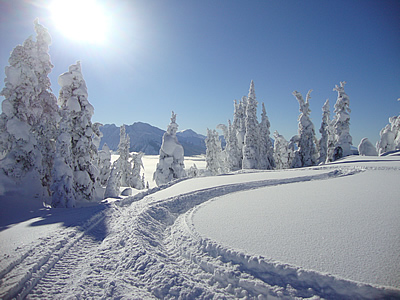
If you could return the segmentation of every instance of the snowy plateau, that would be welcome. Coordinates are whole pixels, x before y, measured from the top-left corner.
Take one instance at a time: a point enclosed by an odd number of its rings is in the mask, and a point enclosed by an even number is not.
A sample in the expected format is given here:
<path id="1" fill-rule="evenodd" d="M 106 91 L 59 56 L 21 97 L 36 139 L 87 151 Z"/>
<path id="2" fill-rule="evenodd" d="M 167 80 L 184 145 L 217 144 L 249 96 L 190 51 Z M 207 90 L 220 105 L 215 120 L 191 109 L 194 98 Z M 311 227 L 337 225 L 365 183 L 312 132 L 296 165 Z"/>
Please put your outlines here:
<path id="1" fill-rule="evenodd" d="M 226 299 L 236 298 L 259 299 L 400 299 L 400 188 L 400 157 L 398 152 L 384 157 L 350 156 L 336 162 L 315 167 L 270 171 L 240 171 L 218 176 L 183 179 L 117 199 L 106 199 L 102 203 L 68 209 L 47 209 L 28 191 L 17 191 L 0 195 L 0 299 Z M 158 156 L 144 156 L 143 161 L 146 172 L 154 171 Z M 185 157 L 186 169 L 195 162 L 199 169 L 206 167 L 204 160 Z"/>

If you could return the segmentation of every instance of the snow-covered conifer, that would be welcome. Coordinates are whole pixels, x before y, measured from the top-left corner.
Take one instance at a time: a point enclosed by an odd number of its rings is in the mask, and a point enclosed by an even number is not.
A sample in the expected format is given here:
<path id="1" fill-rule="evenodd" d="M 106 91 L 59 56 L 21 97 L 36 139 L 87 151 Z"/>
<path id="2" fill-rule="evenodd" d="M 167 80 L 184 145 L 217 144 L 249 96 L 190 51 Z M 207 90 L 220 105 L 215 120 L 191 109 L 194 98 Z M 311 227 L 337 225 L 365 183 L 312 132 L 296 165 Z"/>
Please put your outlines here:
<path id="1" fill-rule="evenodd" d="M 123 186 L 127 187 L 131 186 L 132 180 L 132 168 L 130 159 L 131 157 L 129 151 L 130 143 L 130 139 L 129 135 L 126 134 L 126 129 L 124 124 L 120 128 L 120 140 L 117 151 L 119 155 L 118 161 L 119 161 L 120 172 L 121 176 L 121 186 Z"/>
<path id="2" fill-rule="evenodd" d="M 60 94 L 58 100 L 62 110 L 64 110 L 68 124 L 68 130 L 71 137 L 71 145 L 72 167 L 74 174 L 74 189 L 78 201 L 85 200 L 90 201 L 94 200 L 97 194 L 96 188 L 98 187 L 96 181 L 100 173 L 95 166 L 94 161 L 97 157 L 97 149 L 92 140 L 93 130 L 93 126 L 91 120 L 94 110 L 93 106 L 88 102 L 88 94 L 86 84 L 82 74 L 80 61 L 69 67 L 69 71 L 62 74 L 58 77 L 58 82 L 61 87 Z"/>
<path id="3" fill-rule="evenodd" d="M 103 149 L 98 152 L 99 160 L 99 169 L 100 175 L 99 173 L 100 185 L 105 186 L 110 175 L 111 169 L 111 153 L 110 149 L 106 143 L 105 143 L 102 148 Z"/>
<path id="4" fill-rule="evenodd" d="M 344 82 L 340 82 L 340 86 L 336 85 L 333 90 L 338 92 L 338 95 L 336 103 L 334 107 L 335 116 L 333 122 L 334 131 L 335 137 L 335 145 L 333 161 L 342 157 L 347 156 L 352 154 L 351 148 L 352 144 L 352 138 L 350 134 L 350 115 L 351 111 L 349 107 L 350 102 L 347 94 L 345 93 L 344 88 L 346 82 L 342 81 Z"/>
<path id="5" fill-rule="evenodd" d="M 17 180 L 21 181 L 28 172 L 35 171 L 42 185 L 48 189 L 51 182 L 51 172 L 55 147 L 56 125 L 59 120 L 56 98 L 51 91 L 48 75 L 53 67 L 48 53 L 48 49 L 51 42 L 51 38 L 46 29 L 35 20 L 36 42 L 30 37 L 22 44 L 14 48 L 9 59 L 10 65 L 5 68 L 6 75 L 5 86 L 1 92 L 5 99 L 2 104 L 2 113 L 0 117 L 0 167 L 6 175 Z"/>
<path id="6" fill-rule="evenodd" d="M 249 92 L 247 99 L 246 107 L 245 122 L 245 131 L 243 151 L 242 169 L 256 169 L 258 166 L 259 153 L 258 140 L 259 135 L 258 130 L 257 112 L 257 108 L 258 102 L 257 103 L 254 87 L 254 83 L 255 82 L 251 81 Z"/>
<path id="7" fill-rule="evenodd" d="M 144 177 L 142 178 L 140 173 L 142 168 L 144 169 L 142 158 L 144 154 L 143 152 L 138 152 L 140 153 L 134 154 L 132 155 L 133 159 L 133 164 L 131 180 L 130 186 L 136 189 L 140 190 L 145 188 L 144 181 Z"/>
<path id="8" fill-rule="evenodd" d="M 310 94 L 312 90 L 309 90 L 306 97 L 306 102 L 300 93 L 296 91 L 293 92 L 293 94 L 299 102 L 299 106 L 300 114 L 298 119 L 299 123 L 297 144 L 298 149 L 295 152 L 295 157 L 293 161 L 292 167 L 296 168 L 299 167 L 304 167 L 311 166 L 316 164 L 316 154 L 315 139 L 316 141 L 314 126 L 309 116 L 311 111 L 309 108 L 309 104 Z"/>
<path id="9" fill-rule="evenodd" d="M 195 177 L 199 176 L 200 173 L 195 163 L 193 166 L 191 166 L 187 172 L 187 176 L 193 178 L 191 177 Z"/>
<path id="10" fill-rule="evenodd" d="M 241 168 L 242 155 L 242 151 L 239 147 L 237 137 L 237 132 L 234 127 L 230 120 L 228 120 L 228 134 L 227 143 L 225 148 L 226 164 L 227 170 L 237 170 Z"/>
<path id="11" fill-rule="evenodd" d="M 56 150 L 53 169 L 51 190 L 52 190 L 52 200 L 51 207 L 75 207 L 75 200 L 76 196 L 75 194 L 74 177 L 73 162 L 71 150 L 72 144 L 71 145 L 70 125 L 67 118 L 67 113 L 64 106 L 64 109 L 61 113 L 63 117 L 60 122 L 59 135 L 56 142 Z"/>
<path id="12" fill-rule="evenodd" d="M 262 107 L 261 122 L 259 126 L 259 169 L 266 169 L 270 170 L 275 168 L 275 163 L 273 155 L 273 147 L 272 142 L 270 138 L 270 123 L 266 113 L 265 105 L 262 102 Z"/>
<path id="13" fill-rule="evenodd" d="M 290 167 L 292 163 L 293 155 L 293 150 L 289 148 L 289 144 L 287 140 L 281 135 L 276 130 L 274 133 L 274 140 L 275 138 L 274 147 L 274 160 L 276 165 L 276 169 L 286 169 Z"/>
<path id="14" fill-rule="evenodd" d="M 178 141 L 176 134 L 178 128 L 178 124 L 176 122 L 176 114 L 172 112 L 171 122 L 163 136 L 162 143 L 159 156 L 159 161 L 157 165 L 156 170 L 154 173 L 153 178 L 158 186 L 169 182 L 175 179 L 181 178 L 186 176 L 184 168 L 184 150 L 182 146 Z"/>
<path id="15" fill-rule="evenodd" d="M 393 133 L 391 128 L 391 124 L 387 124 L 380 132 L 380 139 L 377 143 L 376 147 L 378 150 L 379 155 L 381 155 L 386 152 L 395 150 L 394 143 L 395 137 L 395 133 Z"/>
<path id="16" fill-rule="evenodd" d="M 381 155 L 386 152 L 400 149 L 400 115 L 398 116 L 394 116 L 389 118 L 389 124 L 388 124 L 381 130 L 380 135 L 380 140 L 377 142 L 376 147 L 379 154 L 380 155 Z M 400 101 L 400 99 L 397 100 Z"/>
<path id="17" fill-rule="evenodd" d="M 360 143 L 358 147 L 359 155 L 364 156 L 377 156 L 378 154 L 375 147 L 368 139 L 369 138 L 363 138 Z"/>
<path id="18" fill-rule="evenodd" d="M 218 131 L 214 130 L 207 129 L 207 138 L 205 139 L 206 149 L 206 169 L 213 175 L 217 175 L 226 172 L 226 169 L 222 151 L 221 142 L 218 135 Z"/>
<path id="19" fill-rule="evenodd" d="M 115 198 L 119 197 L 120 193 L 121 181 L 121 174 L 120 169 L 121 169 L 119 165 L 120 161 L 116 160 L 113 164 L 112 168 L 111 169 L 110 175 L 108 179 L 107 184 L 104 195 L 104 198 Z"/>
<path id="20" fill-rule="evenodd" d="M 330 132 L 329 128 L 331 120 L 330 119 L 329 99 L 327 99 L 322 108 L 323 113 L 322 115 L 322 119 L 321 126 L 319 130 L 321 134 L 321 138 L 319 141 L 319 158 L 318 162 L 321 163 L 325 163 L 327 159 L 328 149 L 328 141 Z"/>

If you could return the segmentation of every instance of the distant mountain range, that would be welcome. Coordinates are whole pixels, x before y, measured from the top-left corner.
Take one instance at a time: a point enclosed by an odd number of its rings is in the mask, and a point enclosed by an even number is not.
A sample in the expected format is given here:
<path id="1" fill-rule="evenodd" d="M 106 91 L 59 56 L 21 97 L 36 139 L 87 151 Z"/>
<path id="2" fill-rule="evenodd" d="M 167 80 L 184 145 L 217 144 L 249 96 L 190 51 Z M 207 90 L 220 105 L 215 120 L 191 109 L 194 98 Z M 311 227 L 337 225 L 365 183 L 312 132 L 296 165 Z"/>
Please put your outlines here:
<path id="1" fill-rule="evenodd" d="M 148 155 L 158 155 L 161 147 L 162 137 L 165 132 L 165 130 L 160 129 L 149 124 L 140 122 L 136 122 L 131 125 L 125 125 L 126 132 L 130 138 L 130 151 L 137 152 L 141 151 Z M 205 140 L 206 136 L 197 133 L 190 129 L 185 130 L 177 133 L 178 142 L 183 146 L 185 156 L 192 156 L 206 153 Z M 120 140 L 120 127 L 118 127 L 114 124 L 106 124 L 99 128 L 103 135 L 100 145 L 100 150 L 103 146 L 106 142 L 110 149 L 116 151 Z"/>

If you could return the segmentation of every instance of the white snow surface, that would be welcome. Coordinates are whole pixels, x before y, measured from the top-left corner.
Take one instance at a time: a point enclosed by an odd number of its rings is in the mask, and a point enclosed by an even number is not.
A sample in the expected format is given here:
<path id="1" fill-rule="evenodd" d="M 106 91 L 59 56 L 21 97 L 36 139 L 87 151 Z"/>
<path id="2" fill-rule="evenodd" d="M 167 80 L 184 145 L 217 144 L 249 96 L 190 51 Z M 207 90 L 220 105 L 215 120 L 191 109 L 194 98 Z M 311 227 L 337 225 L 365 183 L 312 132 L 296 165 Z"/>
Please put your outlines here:
<path id="1" fill-rule="evenodd" d="M 328 165 L 294 170 L 242 172 L 218 176 L 180 180 L 117 200 L 109 199 L 98 205 L 68 209 L 40 209 L 40 200 L 27 199 L 15 192 L 2 195 L 0 217 L 0 298 L 63 299 L 111 298 L 116 299 L 189 299 L 246 298 L 255 299 L 293 298 L 332 299 L 400 299 L 399 278 L 399 238 L 399 198 L 400 156 L 391 155 L 383 157 L 351 157 Z M 146 157 L 143 161 L 146 169 Z"/>

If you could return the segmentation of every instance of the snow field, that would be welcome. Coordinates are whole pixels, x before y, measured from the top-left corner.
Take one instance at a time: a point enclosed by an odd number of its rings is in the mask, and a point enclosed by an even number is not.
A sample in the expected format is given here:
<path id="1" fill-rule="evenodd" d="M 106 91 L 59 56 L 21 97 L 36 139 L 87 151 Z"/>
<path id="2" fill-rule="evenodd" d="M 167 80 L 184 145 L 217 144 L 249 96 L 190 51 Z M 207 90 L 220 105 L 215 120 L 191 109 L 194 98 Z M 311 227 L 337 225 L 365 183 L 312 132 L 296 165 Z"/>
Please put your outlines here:
<path id="1" fill-rule="evenodd" d="M 300 182 L 287 185 L 280 185 L 227 195 L 206 203 L 197 209 L 193 217 L 193 222 L 197 231 L 203 236 L 229 247 L 239 249 L 243 252 L 258 255 L 312 270 L 334 274 L 341 277 L 357 281 L 400 288 L 400 258 L 399 254 L 400 244 L 399 236 L 400 224 L 398 217 L 400 213 L 400 204 L 397 191 L 387 187 L 397 187 L 400 177 L 400 171 L 367 170 L 350 176 L 320 181 Z"/>
<path id="2" fill-rule="evenodd" d="M 225 197 L 255 193 L 263 189 L 288 188 L 298 185 L 303 187 L 309 184 L 324 184 L 339 180 L 346 180 L 367 174 L 371 170 L 398 172 L 399 167 L 393 166 L 392 157 L 383 163 L 370 163 L 367 169 L 364 162 L 333 165 L 328 167 L 277 171 L 232 174 L 183 180 L 141 192 L 135 195 L 118 200 L 108 201 L 103 211 L 93 206 L 91 218 L 79 227 L 79 218 L 59 229 L 17 249 L 13 260 L 5 264 L 1 260 L 0 277 L 0 298 L 57 299 L 75 298 L 79 299 L 96 298 L 145 299 L 159 298 L 170 299 L 218 298 L 283 299 L 304 298 L 353 299 L 400 298 L 400 290 L 360 283 L 321 272 L 296 266 L 287 261 L 281 262 L 260 255 L 242 251 L 200 233 L 193 221 L 198 212 L 210 205 Z M 53 211 L 64 213 L 70 212 L 69 219 L 82 213 L 81 209 L 63 209 Z M 222 219 L 225 213 L 219 213 L 218 220 Z"/>

